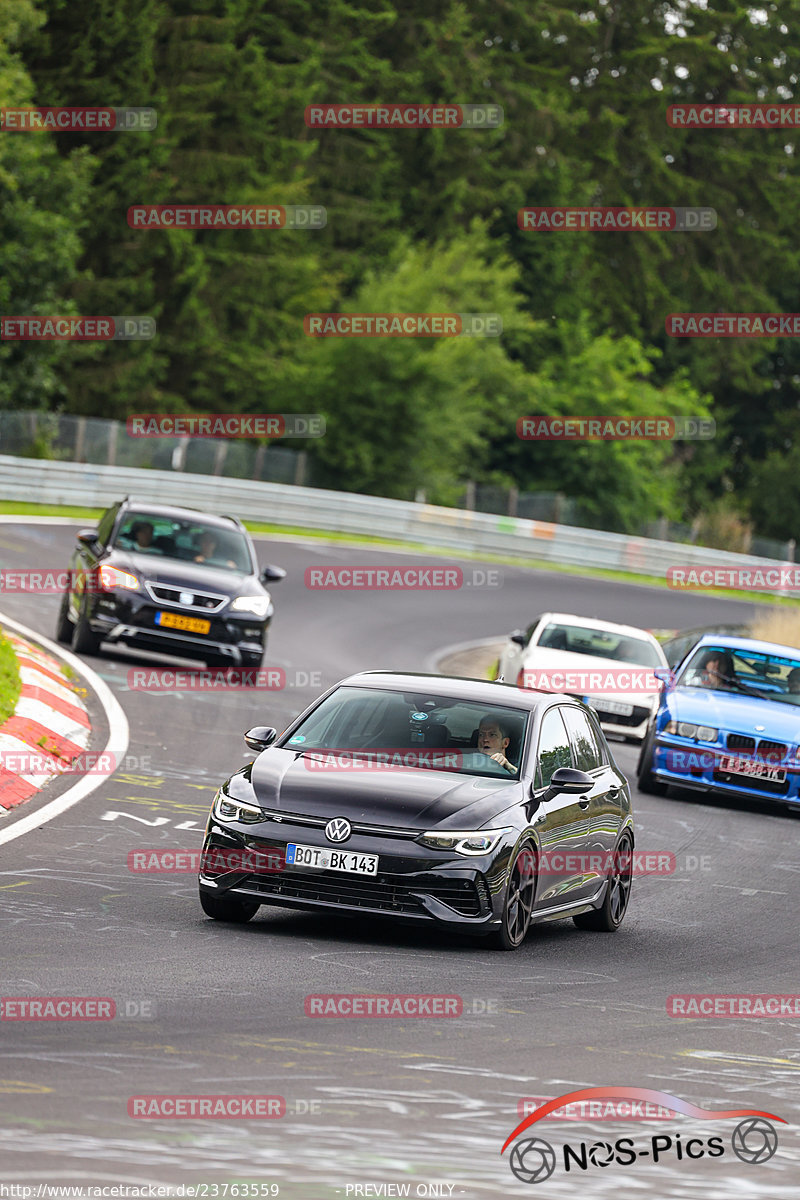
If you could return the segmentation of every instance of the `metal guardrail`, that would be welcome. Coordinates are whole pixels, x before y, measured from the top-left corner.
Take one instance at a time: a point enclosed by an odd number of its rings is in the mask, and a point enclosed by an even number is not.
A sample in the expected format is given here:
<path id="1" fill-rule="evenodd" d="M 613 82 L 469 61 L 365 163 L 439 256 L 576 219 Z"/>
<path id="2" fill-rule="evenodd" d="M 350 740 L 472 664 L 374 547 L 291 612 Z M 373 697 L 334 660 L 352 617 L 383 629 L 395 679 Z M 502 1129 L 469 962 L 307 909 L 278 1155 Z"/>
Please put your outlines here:
<path id="1" fill-rule="evenodd" d="M 0 499 L 104 508 L 128 493 L 154 503 L 174 504 L 236 515 L 245 520 L 334 532 L 390 538 L 425 546 L 479 554 L 493 554 L 565 565 L 605 568 L 664 578 L 670 566 L 787 567 L 784 561 L 588 529 L 371 496 L 231 478 L 91 464 L 0 456 Z"/>

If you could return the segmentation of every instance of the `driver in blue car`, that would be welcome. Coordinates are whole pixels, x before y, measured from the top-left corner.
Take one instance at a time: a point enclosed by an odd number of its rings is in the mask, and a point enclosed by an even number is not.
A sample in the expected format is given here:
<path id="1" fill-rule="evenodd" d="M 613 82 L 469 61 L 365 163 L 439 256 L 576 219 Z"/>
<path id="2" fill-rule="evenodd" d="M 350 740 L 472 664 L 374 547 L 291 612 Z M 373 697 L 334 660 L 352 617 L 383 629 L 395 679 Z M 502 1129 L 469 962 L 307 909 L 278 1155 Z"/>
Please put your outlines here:
<path id="1" fill-rule="evenodd" d="M 787 677 L 787 692 L 795 694 L 800 693 L 800 667 L 794 667 L 789 673 Z"/>
<path id="2" fill-rule="evenodd" d="M 697 686 L 707 687 L 720 690 L 730 690 L 736 683 L 732 659 L 728 651 L 712 650 L 706 656 L 703 662 L 700 676 L 697 681 Z"/>

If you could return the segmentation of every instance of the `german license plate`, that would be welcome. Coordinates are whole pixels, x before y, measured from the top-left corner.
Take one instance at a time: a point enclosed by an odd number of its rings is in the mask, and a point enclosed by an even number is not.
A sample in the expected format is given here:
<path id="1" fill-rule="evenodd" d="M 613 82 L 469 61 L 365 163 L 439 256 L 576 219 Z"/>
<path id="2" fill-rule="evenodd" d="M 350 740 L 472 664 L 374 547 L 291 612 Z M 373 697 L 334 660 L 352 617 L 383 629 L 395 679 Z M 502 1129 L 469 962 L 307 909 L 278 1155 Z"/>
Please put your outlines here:
<path id="1" fill-rule="evenodd" d="M 159 611 L 155 615 L 155 623 L 160 626 L 186 632 L 209 634 L 212 624 L 207 620 Z"/>
<path id="2" fill-rule="evenodd" d="M 377 874 L 379 857 L 375 855 L 295 844 L 288 844 L 286 851 L 286 865 L 315 870 L 329 870 L 373 876 Z"/>
<path id="3" fill-rule="evenodd" d="M 735 756 L 722 755 L 719 762 L 719 771 L 746 777 L 762 779 L 770 782 L 783 783 L 786 778 L 786 770 L 755 759 L 739 758 Z"/>
<path id="4" fill-rule="evenodd" d="M 607 699 L 595 699 L 594 706 L 598 712 L 606 712 L 618 715 L 629 716 L 633 714 L 634 706 L 628 703 Z"/>

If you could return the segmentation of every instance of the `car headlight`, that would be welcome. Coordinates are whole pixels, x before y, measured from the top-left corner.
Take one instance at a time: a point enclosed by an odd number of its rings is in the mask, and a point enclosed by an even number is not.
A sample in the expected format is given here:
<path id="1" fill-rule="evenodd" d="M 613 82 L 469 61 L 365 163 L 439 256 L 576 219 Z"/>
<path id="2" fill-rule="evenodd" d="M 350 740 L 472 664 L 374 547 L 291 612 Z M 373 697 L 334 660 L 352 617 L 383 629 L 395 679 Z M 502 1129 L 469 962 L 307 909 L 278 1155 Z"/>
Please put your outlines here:
<path id="1" fill-rule="evenodd" d="M 234 599 L 231 607 L 233 611 L 246 612 L 261 618 L 266 617 L 271 607 L 271 598 L 268 593 L 263 596 L 240 596 Z"/>
<path id="2" fill-rule="evenodd" d="M 665 727 L 666 733 L 708 742 L 717 741 L 719 732 L 716 728 L 671 720 Z"/>
<path id="3" fill-rule="evenodd" d="M 487 854 L 493 851 L 503 836 L 511 832 L 511 827 L 473 831 L 462 831 L 442 832 L 432 831 L 423 833 L 415 840 L 420 844 L 433 849 L 452 851 L 466 856 Z"/>
<path id="4" fill-rule="evenodd" d="M 98 579 L 100 590 L 109 591 L 119 588 L 134 590 L 139 590 L 139 580 L 135 575 L 108 564 L 104 564 L 98 568 Z"/>
<path id="5" fill-rule="evenodd" d="M 222 821 L 236 821 L 244 823 L 259 823 L 265 820 L 262 810 L 257 806 L 231 799 L 220 790 L 216 794 L 212 807 L 213 816 Z"/>

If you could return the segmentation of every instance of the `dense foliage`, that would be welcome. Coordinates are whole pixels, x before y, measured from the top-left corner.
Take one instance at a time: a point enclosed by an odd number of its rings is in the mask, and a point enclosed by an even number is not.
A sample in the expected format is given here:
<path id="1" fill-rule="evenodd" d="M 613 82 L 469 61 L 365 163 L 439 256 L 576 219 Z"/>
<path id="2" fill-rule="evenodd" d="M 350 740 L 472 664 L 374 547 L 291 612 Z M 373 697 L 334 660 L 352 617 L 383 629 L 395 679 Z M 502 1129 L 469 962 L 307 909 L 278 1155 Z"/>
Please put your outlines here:
<path id="1" fill-rule="evenodd" d="M 129 344 L 0 343 L 0 407 L 39 407 L 120 418 L 141 411 L 322 412 L 328 420 L 328 437 L 307 446 L 328 486 L 453 502 L 467 480 L 562 492 L 581 500 L 595 523 L 628 530 L 660 516 L 684 521 L 720 501 L 769 536 L 796 537 L 800 526 L 798 411 L 800 352 L 794 340 L 671 339 L 663 329 L 670 311 L 798 311 L 798 130 L 671 130 L 666 105 L 686 101 L 737 102 L 795 98 L 799 0 L 750 6 L 737 0 L 546 0 L 408 0 L 351 0 L 0 0 L 0 104 L 153 106 L 160 116 L 154 133 L 0 134 L 0 310 L 7 313 L 142 313 L 158 319 L 157 339 Z M 535 444 L 516 439 L 516 418 L 539 413 L 713 414 L 719 430 L 713 443 Z M 516 212 L 524 204 L 701 205 L 716 208 L 719 227 L 708 233 L 525 233 L 517 229 Z M 302 114 L 311 102 L 493 101 L 504 108 L 505 123 L 493 131 L 308 129 Z M 302 331 L 305 312 L 340 311 L 499 311 L 505 327 L 501 339 L 310 339 Z M 125 222 L 130 204 L 198 202 L 322 203 L 329 223 L 320 231 L 133 230 Z"/>

